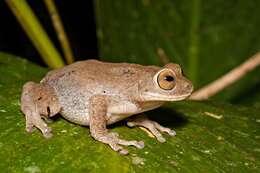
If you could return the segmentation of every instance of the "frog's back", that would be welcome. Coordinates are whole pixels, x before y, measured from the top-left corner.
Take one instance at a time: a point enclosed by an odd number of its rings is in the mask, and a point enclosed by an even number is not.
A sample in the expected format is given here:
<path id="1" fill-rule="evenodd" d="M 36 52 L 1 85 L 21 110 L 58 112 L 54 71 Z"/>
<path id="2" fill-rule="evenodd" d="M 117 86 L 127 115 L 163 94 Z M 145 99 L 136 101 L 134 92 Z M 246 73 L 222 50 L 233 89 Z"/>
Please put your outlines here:
<path id="1" fill-rule="evenodd" d="M 83 61 L 79 61 L 77 62 L 59 69 L 53 70 L 48 73 L 40 83 L 47 83 L 52 86 L 59 85 L 66 87 L 66 85 L 71 86 L 72 83 L 77 85 L 79 87 L 83 87 L 80 89 L 86 88 L 89 90 L 91 90 L 93 86 L 97 87 L 98 86 L 105 86 L 111 88 L 118 89 L 130 87 L 134 83 L 140 79 L 140 76 L 144 76 L 151 73 L 151 71 L 157 71 L 160 67 L 150 66 L 144 66 L 136 64 L 122 63 L 114 63 L 104 62 L 96 60 L 87 60 Z M 97 89 L 98 88 L 93 88 L 96 92 Z"/>

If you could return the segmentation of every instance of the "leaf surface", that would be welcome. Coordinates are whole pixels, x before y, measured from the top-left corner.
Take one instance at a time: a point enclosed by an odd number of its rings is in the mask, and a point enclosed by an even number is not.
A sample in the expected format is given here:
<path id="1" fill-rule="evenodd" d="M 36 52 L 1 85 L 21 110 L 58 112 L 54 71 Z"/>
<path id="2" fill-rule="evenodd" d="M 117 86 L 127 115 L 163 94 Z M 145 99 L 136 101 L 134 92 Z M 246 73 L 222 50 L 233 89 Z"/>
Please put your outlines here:
<path id="1" fill-rule="evenodd" d="M 213 102 L 182 102 L 166 104 L 164 107 L 147 113 L 151 118 L 166 126 L 168 126 L 176 130 L 178 136 L 172 137 L 165 135 L 167 142 L 162 144 L 151 138 L 143 131 L 138 128 L 128 129 L 124 123 L 118 123 L 110 126 L 110 130 L 118 132 L 122 138 L 132 140 L 130 139 L 143 140 L 145 143 L 145 148 L 141 150 L 129 147 L 130 154 L 127 156 L 122 156 L 110 149 L 109 147 L 94 140 L 90 137 L 88 128 L 70 123 L 58 116 L 50 126 L 53 130 L 54 136 L 48 140 L 44 138 L 37 129 L 31 134 L 25 133 L 25 119 L 20 110 L 20 96 L 22 85 L 28 80 L 39 81 L 48 70 L 28 62 L 25 60 L 8 54 L 0 53 L 0 166 L 0 170 L 4 172 L 112 172 L 149 172 L 154 173 L 165 172 L 257 172 L 260 167 L 260 145 L 259 141 L 260 137 L 260 112 L 255 109 Z"/>

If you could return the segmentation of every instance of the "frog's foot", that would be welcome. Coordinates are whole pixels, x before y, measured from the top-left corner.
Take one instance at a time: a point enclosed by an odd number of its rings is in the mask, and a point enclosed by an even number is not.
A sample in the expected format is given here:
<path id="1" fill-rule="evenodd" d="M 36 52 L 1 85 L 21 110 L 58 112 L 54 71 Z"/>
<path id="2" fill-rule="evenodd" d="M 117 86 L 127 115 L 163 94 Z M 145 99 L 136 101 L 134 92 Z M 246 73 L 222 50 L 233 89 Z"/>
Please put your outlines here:
<path id="1" fill-rule="evenodd" d="M 113 150 L 118 152 L 123 155 L 124 155 L 128 154 L 128 150 L 124 149 L 122 146 L 122 145 L 127 146 L 134 146 L 139 149 L 142 149 L 144 146 L 144 142 L 142 141 L 134 141 L 136 140 L 129 141 L 121 139 L 119 137 L 118 133 L 112 132 L 110 133 L 105 134 L 107 135 L 100 135 L 94 136 L 95 139 L 99 141 L 109 145 Z"/>
<path id="2" fill-rule="evenodd" d="M 56 114 L 60 109 L 60 108 L 57 102 L 57 99 L 52 88 L 48 86 L 39 84 L 32 82 L 28 82 L 24 85 L 21 100 L 21 108 L 24 114 L 25 114 L 26 122 L 26 131 L 28 132 L 32 132 L 34 128 L 35 127 L 39 129 L 46 138 L 50 138 L 52 136 L 51 129 L 47 125 L 42 118 L 43 117 L 47 118 Z"/>
<path id="3" fill-rule="evenodd" d="M 51 128 L 49 127 L 48 126 L 42 119 L 40 115 L 35 112 L 33 112 L 29 113 L 29 111 L 25 111 L 28 113 L 25 115 L 26 119 L 26 131 L 30 133 L 33 132 L 34 127 L 38 128 L 42 133 L 45 138 L 49 138 L 52 137 Z"/>
<path id="4" fill-rule="evenodd" d="M 150 131 L 157 139 L 160 142 L 164 142 L 166 141 L 164 137 L 162 136 L 161 132 L 165 132 L 169 134 L 171 136 L 175 136 L 176 134 L 176 132 L 175 131 L 170 129 L 171 128 L 167 128 L 163 126 L 162 126 L 156 122 L 148 119 L 146 116 L 141 115 L 141 116 L 138 117 L 132 120 L 128 120 L 127 124 L 129 127 L 140 126 L 144 127 Z"/>

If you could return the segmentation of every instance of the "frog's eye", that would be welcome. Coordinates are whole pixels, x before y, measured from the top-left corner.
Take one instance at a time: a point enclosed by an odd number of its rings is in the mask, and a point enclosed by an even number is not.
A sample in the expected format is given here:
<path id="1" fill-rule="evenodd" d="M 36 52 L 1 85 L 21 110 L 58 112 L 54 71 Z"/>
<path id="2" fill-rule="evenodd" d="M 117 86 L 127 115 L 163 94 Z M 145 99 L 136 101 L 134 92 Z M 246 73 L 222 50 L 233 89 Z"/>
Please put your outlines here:
<path id="1" fill-rule="evenodd" d="M 174 88 L 176 83 L 175 84 L 175 80 L 174 73 L 170 70 L 166 70 L 168 69 L 161 71 L 158 76 L 157 79 L 157 80 L 159 87 L 165 90 L 170 90 Z"/>

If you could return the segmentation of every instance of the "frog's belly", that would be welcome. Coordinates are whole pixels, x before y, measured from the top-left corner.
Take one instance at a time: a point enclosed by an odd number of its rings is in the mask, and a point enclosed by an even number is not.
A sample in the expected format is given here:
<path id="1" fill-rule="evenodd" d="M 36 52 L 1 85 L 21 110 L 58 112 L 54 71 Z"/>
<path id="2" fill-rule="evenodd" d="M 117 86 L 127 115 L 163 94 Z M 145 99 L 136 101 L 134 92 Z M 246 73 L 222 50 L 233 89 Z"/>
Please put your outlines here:
<path id="1" fill-rule="evenodd" d="M 59 101 L 61 108 L 60 114 L 66 119 L 74 123 L 82 125 L 89 125 L 89 99 L 92 95 L 91 92 L 86 90 L 84 91 L 75 87 L 68 87 L 56 84 L 55 87 L 57 87 L 56 91 L 59 99 Z"/>
<path id="2" fill-rule="evenodd" d="M 74 123 L 82 125 L 89 125 L 89 104 L 88 100 L 83 101 L 81 100 L 74 100 L 70 99 L 63 102 L 61 100 L 61 104 L 62 108 L 60 114 L 66 119 Z M 109 125 L 124 119 L 132 115 L 143 112 L 143 111 L 138 110 L 133 108 L 131 110 L 131 105 L 126 104 L 122 104 L 122 105 L 106 109 L 108 110 L 106 117 L 107 117 L 107 124 Z M 121 111 L 121 107 L 126 108 L 127 106 L 127 110 L 123 111 Z M 115 111 L 114 109 L 118 110 L 120 111 Z"/>
<path id="3" fill-rule="evenodd" d="M 87 109 L 80 111 L 72 111 L 67 109 L 63 109 L 61 112 L 61 115 L 66 119 L 74 123 L 81 125 L 88 126 L 89 124 L 89 116 L 88 109 Z M 124 119 L 134 114 L 115 114 L 107 113 L 107 117 L 108 119 L 107 124 L 109 125 Z"/>
<path id="4" fill-rule="evenodd" d="M 61 111 L 61 115 L 66 119 L 77 124 L 84 125 L 89 125 L 89 98 L 87 97 L 83 97 L 79 98 L 75 97 L 70 97 L 66 98 L 62 98 L 60 101 L 61 107 L 62 107 Z M 158 107 L 162 105 L 163 104 L 162 102 L 150 103 L 146 103 L 142 105 L 142 109 L 136 107 L 136 105 L 126 101 L 121 101 L 120 104 L 117 104 L 113 106 L 108 107 L 107 109 L 108 111 L 106 117 L 107 115 L 107 124 L 109 125 L 124 119 L 132 115 L 141 113 Z"/>
<path id="5" fill-rule="evenodd" d="M 75 97 L 60 97 L 61 112 L 60 113 L 64 118 L 74 123 L 88 126 L 89 124 L 89 98 L 87 97 L 83 97 L 79 98 Z M 140 112 L 132 106 L 128 104 L 124 104 L 123 100 L 120 105 L 110 107 L 106 110 L 108 110 L 106 117 L 107 115 L 107 124 L 112 124 L 128 117 L 137 113 L 141 113 Z M 126 108 L 122 110 L 121 111 L 122 108 Z"/>
<path id="6" fill-rule="evenodd" d="M 94 94 L 87 90 L 81 91 L 83 90 L 70 89 L 70 92 L 66 92 L 66 87 L 62 88 L 61 86 L 57 92 L 61 109 L 61 115 L 66 119 L 74 123 L 82 125 L 89 125 L 89 109 L 90 105 L 89 101 L 91 96 Z M 117 101 L 110 105 L 107 109 L 108 112 L 106 116 L 107 116 L 107 124 L 111 124 L 117 122 L 130 116 L 136 114 L 156 108 L 162 105 L 162 102 L 155 102 L 141 103 L 137 107 L 137 105 L 128 101 L 120 100 L 122 101 Z"/>
<path id="7" fill-rule="evenodd" d="M 71 102 L 67 100 L 67 102 L 65 103 L 61 103 L 61 107 L 62 107 L 60 114 L 66 119 L 74 123 L 82 125 L 89 125 L 89 108 L 88 102 L 84 102 L 84 104 L 80 102 Z"/>

